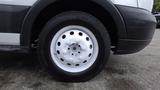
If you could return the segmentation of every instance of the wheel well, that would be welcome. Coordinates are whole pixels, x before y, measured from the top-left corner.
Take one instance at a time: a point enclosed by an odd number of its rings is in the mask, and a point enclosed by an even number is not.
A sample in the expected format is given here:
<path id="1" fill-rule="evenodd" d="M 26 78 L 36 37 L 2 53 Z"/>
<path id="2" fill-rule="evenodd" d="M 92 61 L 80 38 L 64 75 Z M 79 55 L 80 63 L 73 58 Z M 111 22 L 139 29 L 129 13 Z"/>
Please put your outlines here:
<path id="1" fill-rule="evenodd" d="M 91 14 L 96 17 L 104 24 L 108 31 L 111 39 L 112 46 L 116 46 L 117 44 L 118 37 L 116 25 L 111 15 L 102 7 L 97 4 L 92 2 L 88 0 L 60 0 L 50 5 L 40 12 L 40 13 L 36 19 L 34 23 L 32 28 L 31 39 L 31 43 L 35 43 L 35 39 L 36 41 L 41 31 L 44 26 L 49 20 L 50 19 L 56 15 L 65 11 L 77 11 L 75 10 L 86 12 Z"/>

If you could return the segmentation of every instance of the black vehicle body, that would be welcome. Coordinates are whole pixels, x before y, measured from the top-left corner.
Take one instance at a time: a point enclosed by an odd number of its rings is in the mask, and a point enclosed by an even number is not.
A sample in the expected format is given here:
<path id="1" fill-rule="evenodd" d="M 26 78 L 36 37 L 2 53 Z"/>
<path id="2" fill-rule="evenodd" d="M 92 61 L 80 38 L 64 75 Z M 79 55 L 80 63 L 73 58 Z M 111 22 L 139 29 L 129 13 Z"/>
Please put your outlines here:
<path id="1" fill-rule="evenodd" d="M 156 25 L 156 20 L 154 16 L 148 11 L 144 9 L 125 6 L 118 5 L 114 5 L 112 2 L 104 0 L 85 0 L 87 1 L 81 0 L 77 1 L 71 0 L 50 0 L 46 2 L 45 0 L 39 0 L 32 6 L 27 6 L 5 5 L 0 5 L 0 32 L 5 33 L 17 33 L 20 35 L 19 39 L 19 43 L 18 45 L 14 45 L 10 44 L 9 45 L 5 44 L 0 45 L 0 50 L 7 51 L 14 51 L 16 50 L 26 52 L 31 51 L 32 48 L 36 47 L 36 43 L 37 37 L 44 25 L 49 19 L 50 18 L 63 11 L 72 10 L 79 10 L 91 13 L 101 20 L 106 25 L 110 25 L 105 27 L 110 29 L 109 34 L 111 38 L 112 46 L 114 46 L 113 50 L 115 54 L 128 54 L 137 52 L 141 50 L 147 45 L 149 44 L 152 39 Z M 78 7 L 82 5 L 84 6 L 82 7 Z M 94 6 L 95 11 L 91 9 L 93 9 Z M 91 7 L 86 7 L 89 5 Z"/>

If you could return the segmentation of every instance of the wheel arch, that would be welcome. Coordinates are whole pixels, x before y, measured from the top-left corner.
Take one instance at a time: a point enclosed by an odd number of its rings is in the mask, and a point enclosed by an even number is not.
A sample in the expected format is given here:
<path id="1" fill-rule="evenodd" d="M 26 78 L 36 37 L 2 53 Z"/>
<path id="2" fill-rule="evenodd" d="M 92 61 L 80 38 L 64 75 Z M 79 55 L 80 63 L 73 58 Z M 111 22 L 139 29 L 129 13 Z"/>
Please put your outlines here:
<path id="1" fill-rule="evenodd" d="M 107 24 L 110 24 L 110 26 L 106 28 L 111 28 L 111 31 L 109 31 L 110 36 L 112 40 L 111 40 L 113 44 L 116 44 L 118 39 L 121 38 L 125 38 L 126 34 L 125 25 L 122 17 L 118 10 L 110 1 L 106 0 L 86 0 L 82 1 L 84 0 L 79 0 L 74 3 L 78 3 L 74 5 L 71 5 L 71 7 L 73 6 L 77 6 L 76 9 L 77 11 L 77 9 L 81 10 L 83 8 L 84 11 L 88 12 L 95 15 L 98 18 L 104 21 L 102 21 L 105 26 L 107 26 Z M 66 4 L 72 4 L 74 0 L 51 0 L 47 1 L 43 0 L 40 0 L 36 2 L 35 5 L 33 5 L 26 16 L 24 21 L 23 24 L 21 34 L 21 45 L 30 48 L 30 45 L 32 41 L 33 36 L 31 35 L 36 33 L 38 33 L 42 30 L 37 30 L 37 27 L 42 27 L 39 29 L 42 29 L 44 24 L 43 23 L 42 26 L 40 21 L 40 25 L 39 22 L 40 19 L 44 19 L 43 22 L 45 20 L 46 23 L 47 19 L 43 17 L 46 15 L 47 10 L 53 10 L 52 14 L 55 15 L 62 11 L 58 9 L 68 9 L 66 8 L 62 8 L 59 4 L 59 3 L 64 2 L 63 4 L 67 6 Z M 81 5 L 82 7 L 77 7 L 79 6 L 77 5 Z M 88 5 L 89 7 L 86 9 L 85 9 Z M 84 6 L 83 7 L 82 4 L 83 3 Z M 92 8 L 93 6 L 94 8 L 94 9 Z M 63 7 L 65 7 L 64 5 Z M 106 14 L 106 18 L 105 16 Z M 115 26 L 116 24 L 116 28 Z M 91 10 L 92 9 L 94 10 Z M 57 11 L 54 11 L 55 10 Z M 104 12 L 105 11 L 107 12 Z"/>

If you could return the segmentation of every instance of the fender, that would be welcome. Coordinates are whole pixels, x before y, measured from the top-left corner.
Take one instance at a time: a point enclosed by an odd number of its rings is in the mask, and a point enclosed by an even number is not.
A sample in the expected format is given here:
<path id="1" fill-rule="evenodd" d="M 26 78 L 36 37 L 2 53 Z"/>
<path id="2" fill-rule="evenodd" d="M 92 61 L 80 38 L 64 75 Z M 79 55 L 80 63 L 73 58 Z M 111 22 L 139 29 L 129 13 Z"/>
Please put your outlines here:
<path id="1" fill-rule="evenodd" d="M 49 5 L 54 3 L 59 0 L 38 0 L 30 9 L 25 17 L 22 27 L 21 32 L 21 46 L 23 46 L 29 48 L 30 46 L 31 34 L 32 26 L 34 22 L 36 19 L 36 18 L 43 9 Z M 116 23 L 116 24 L 118 31 L 118 37 L 121 38 L 125 38 L 126 36 L 126 30 L 124 21 L 120 13 L 116 7 L 111 1 L 107 0 L 90 0 L 90 1 L 95 3 L 102 7 L 108 12 L 110 13 L 110 14 L 113 18 Z"/>

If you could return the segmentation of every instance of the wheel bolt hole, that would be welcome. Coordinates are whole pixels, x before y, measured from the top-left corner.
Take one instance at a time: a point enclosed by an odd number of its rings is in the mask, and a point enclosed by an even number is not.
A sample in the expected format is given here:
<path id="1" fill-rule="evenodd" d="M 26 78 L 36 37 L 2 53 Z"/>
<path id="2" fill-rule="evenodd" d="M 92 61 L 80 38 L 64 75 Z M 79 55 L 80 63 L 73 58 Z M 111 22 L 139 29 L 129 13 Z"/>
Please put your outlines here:
<path id="1" fill-rule="evenodd" d="M 72 57 L 74 55 L 72 52 Z"/>
<path id="2" fill-rule="evenodd" d="M 82 52 L 77 52 L 80 54 Z"/>
<path id="3" fill-rule="evenodd" d="M 70 50 L 70 48 L 67 49 Z"/>

